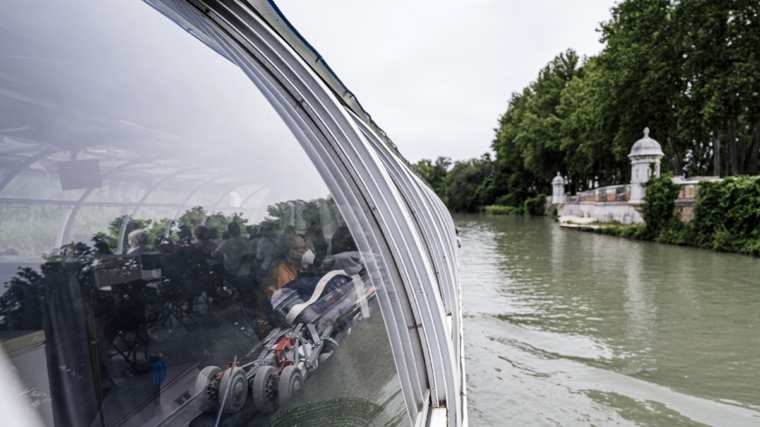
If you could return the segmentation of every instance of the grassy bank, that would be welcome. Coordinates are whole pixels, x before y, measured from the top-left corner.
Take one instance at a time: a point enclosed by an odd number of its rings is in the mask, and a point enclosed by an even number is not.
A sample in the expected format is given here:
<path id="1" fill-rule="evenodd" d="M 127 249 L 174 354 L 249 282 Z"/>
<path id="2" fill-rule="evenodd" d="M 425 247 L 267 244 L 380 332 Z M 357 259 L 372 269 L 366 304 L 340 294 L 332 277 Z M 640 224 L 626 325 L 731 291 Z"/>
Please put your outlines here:
<path id="1" fill-rule="evenodd" d="M 643 213 L 645 224 L 623 225 L 617 222 L 584 224 L 578 227 L 583 230 L 640 240 L 648 240 L 662 243 L 692 246 L 726 252 L 732 252 L 760 256 L 760 177 L 729 177 L 720 182 L 716 181 L 702 181 L 698 186 L 698 196 L 692 221 L 683 224 L 674 212 L 674 204 L 679 188 L 672 183 L 671 177 L 664 176 L 653 180 L 647 184 L 647 188 Z"/>
<path id="2" fill-rule="evenodd" d="M 546 196 L 540 193 L 537 197 L 526 199 L 521 206 L 512 206 L 494 205 L 484 206 L 483 211 L 489 215 L 525 215 L 542 216 L 546 214 Z M 553 206 L 552 209 L 553 217 L 556 213 L 556 210 Z"/>

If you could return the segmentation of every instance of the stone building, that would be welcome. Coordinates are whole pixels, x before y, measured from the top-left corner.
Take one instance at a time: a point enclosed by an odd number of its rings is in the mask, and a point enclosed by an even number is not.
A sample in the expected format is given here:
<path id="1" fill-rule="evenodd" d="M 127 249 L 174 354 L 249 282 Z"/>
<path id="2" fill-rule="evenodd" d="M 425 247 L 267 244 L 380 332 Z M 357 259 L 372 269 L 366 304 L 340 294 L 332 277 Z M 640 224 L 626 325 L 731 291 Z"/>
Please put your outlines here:
<path id="1" fill-rule="evenodd" d="M 553 191 L 552 203 L 557 207 L 558 215 L 569 218 L 574 222 L 581 218 L 583 222 L 605 222 L 618 221 L 623 224 L 642 223 L 641 208 L 644 202 L 645 190 L 644 184 L 652 178 L 660 175 L 660 164 L 664 155 L 660 143 L 649 136 L 649 128 L 644 128 L 644 137 L 635 142 L 628 157 L 631 161 L 631 180 L 629 184 L 602 187 L 578 193 L 574 196 L 565 192 L 565 181 L 559 172 L 552 182 Z"/>

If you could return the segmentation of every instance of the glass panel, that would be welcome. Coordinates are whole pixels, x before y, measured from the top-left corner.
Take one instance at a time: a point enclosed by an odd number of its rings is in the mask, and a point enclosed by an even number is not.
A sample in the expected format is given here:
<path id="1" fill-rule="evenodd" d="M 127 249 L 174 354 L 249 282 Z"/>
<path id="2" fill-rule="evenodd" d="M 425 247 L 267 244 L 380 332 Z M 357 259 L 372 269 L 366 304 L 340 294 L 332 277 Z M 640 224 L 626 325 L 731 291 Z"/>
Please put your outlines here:
<path id="1" fill-rule="evenodd" d="M 49 425 L 115 426 L 212 425 L 222 412 L 220 425 L 292 425 L 305 420 L 316 424 L 399 425 L 408 420 L 388 338 L 362 258 L 343 218 L 348 209 L 360 214 L 358 207 L 337 205 L 320 174 L 279 115 L 239 68 L 142 1 L 81 1 L 37 7 L 25 1 L 13 1 L 0 16 L 0 281 L 0 348 L 16 371 L 16 383 L 7 386 L 26 396 L 31 410 Z"/>

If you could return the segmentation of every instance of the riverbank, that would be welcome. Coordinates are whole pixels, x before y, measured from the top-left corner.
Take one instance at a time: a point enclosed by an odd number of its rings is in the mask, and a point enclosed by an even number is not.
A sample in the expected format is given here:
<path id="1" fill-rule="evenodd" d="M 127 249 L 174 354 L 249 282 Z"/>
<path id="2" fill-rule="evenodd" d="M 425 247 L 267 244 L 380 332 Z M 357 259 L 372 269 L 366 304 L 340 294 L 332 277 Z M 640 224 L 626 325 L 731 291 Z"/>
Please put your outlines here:
<path id="1" fill-rule="evenodd" d="M 646 196 L 642 211 L 645 223 L 625 225 L 616 221 L 608 222 L 589 221 L 585 218 L 581 221 L 560 217 L 560 221 L 567 228 L 618 236 L 638 240 L 645 240 L 668 244 L 691 246 L 723 252 L 732 252 L 756 256 L 760 256 L 760 177 L 728 177 L 721 181 L 701 181 L 697 187 L 697 196 L 692 219 L 684 222 L 674 202 L 681 188 L 672 182 L 670 177 L 664 176 L 650 181 L 646 186 Z"/>

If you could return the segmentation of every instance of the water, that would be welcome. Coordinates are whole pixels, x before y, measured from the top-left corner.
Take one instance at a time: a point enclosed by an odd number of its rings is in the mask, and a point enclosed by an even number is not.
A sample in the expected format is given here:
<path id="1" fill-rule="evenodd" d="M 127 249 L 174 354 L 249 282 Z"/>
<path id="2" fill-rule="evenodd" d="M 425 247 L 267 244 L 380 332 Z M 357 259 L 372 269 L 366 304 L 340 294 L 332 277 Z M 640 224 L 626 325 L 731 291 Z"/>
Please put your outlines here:
<path id="1" fill-rule="evenodd" d="M 587 426 L 760 426 L 760 258 L 631 240 L 563 229 L 546 218 L 459 216 L 455 218 L 463 243 L 459 261 L 463 296 L 470 425 Z"/>

